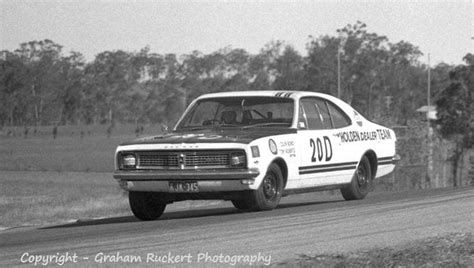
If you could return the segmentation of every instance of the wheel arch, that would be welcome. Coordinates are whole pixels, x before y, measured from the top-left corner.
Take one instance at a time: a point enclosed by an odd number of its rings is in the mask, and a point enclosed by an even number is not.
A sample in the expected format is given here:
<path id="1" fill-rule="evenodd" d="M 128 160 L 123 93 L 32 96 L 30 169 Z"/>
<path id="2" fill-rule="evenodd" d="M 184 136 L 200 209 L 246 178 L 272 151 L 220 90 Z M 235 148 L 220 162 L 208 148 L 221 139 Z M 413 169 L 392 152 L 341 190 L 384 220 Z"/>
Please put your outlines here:
<path id="1" fill-rule="evenodd" d="M 285 189 L 287 183 L 288 177 L 288 167 L 285 160 L 283 158 L 279 157 L 274 159 L 271 161 L 268 167 L 274 163 L 279 166 L 283 176 L 283 189 Z"/>
<path id="2" fill-rule="evenodd" d="M 369 150 L 365 152 L 361 158 L 365 156 L 368 158 L 370 164 L 372 176 L 371 180 L 376 178 L 376 174 L 378 166 L 377 156 L 375 152 L 373 150 Z"/>

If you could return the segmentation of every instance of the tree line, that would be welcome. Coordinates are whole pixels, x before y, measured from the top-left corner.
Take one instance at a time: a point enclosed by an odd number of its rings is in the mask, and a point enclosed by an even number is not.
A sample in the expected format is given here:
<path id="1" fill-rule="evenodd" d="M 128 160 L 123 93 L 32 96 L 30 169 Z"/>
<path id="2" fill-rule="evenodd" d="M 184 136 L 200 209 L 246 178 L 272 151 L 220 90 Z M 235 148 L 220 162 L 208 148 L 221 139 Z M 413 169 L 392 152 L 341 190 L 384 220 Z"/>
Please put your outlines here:
<path id="1" fill-rule="evenodd" d="M 90 63 L 78 52 L 64 53 L 62 46 L 51 40 L 32 41 L 21 44 L 15 51 L 0 51 L 0 126 L 68 124 L 162 123 L 171 124 L 176 121 L 186 105 L 199 95 L 211 92 L 245 90 L 301 90 L 322 92 L 338 96 L 338 56 L 340 52 L 341 98 L 352 105 L 369 119 L 405 125 L 415 115 L 416 109 L 426 104 L 427 75 L 428 67 L 419 61 L 423 54 L 417 47 L 406 41 L 391 43 L 387 37 L 369 32 L 365 23 L 357 22 L 338 29 L 334 35 L 310 36 L 306 45 L 307 56 L 303 56 L 285 41 L 272 41 L 264 45 L 258 54 L 251 54 L 244 50 L 227 47 L 208 54 L 197 51 L 183 55 L 151 53 L 148 46 L 135 53 L 120 50 L 100 52 Z M 433 96 L 437 96 L 452 83 L 448 73 L 457 67 L 442 63 L 431 69 L 431 87 Z"/>

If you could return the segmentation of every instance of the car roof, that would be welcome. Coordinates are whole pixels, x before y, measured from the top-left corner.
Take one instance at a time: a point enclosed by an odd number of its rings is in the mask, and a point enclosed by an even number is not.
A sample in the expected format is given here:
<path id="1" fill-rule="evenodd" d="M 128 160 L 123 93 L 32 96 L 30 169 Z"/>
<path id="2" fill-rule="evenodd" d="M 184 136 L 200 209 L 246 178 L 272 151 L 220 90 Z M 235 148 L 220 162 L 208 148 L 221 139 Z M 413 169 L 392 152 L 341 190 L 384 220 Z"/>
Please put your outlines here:
<path id="1" fill-rule="evenodd" d="M 352 120 L 356 118 L 359 120 L 369 121 L 355 110 L 352 106 L 340 99 L 331 95 L 323 93 L 306 91 L 277 91 L 264 90 L 260 91 L 236 91 L 220 92 L 204 94 L 195 99 L 187 108 L 183 115 L 187 113 L 196 102 L 203 99 L 213 98 L 228 97 L 272 97 L 289 98 L 294 100 L 297 105 L 302 97 L 317 97 L 325 99 L 330 101 L 336 105 L 346 113 Z M 182 116 L 176 125 L 180 123 L 183 118 Z"/>
<path id="2" fill-rule="evenodd" d="M 340 99 L 328 94 L 318 92 L 302 91 L 282 91 L 266 90 L 261 91 L 237 91 L 221 92 L 205 94 L 197 98 L 198 99 L 208 98 L 231 97 L 241 97 L 239 96 L 248 97 L 257 96 L 264 97 L 276 97 L 289 98 L 297 100 L 303 97 L 319 97 L 327 99 L 331 101 L 347 112 L 348 112 L 354 109 L 348 104 Z"/>
<path id="3" fill-rule="evenodd" d="M 263 91 L 237 91 L 221 92 L 205 94 L 200 96 L 199 98 L 204 98 L 227 97 L 250 96 L 255 96 L 282 97 L 291 98 L 295 99 L 307 96 L 314 96 L 328 98 L 335 98 L 332 96 L 327 94 L 315 92 L 303 91 L 276 91 L 265 90 Z"/>

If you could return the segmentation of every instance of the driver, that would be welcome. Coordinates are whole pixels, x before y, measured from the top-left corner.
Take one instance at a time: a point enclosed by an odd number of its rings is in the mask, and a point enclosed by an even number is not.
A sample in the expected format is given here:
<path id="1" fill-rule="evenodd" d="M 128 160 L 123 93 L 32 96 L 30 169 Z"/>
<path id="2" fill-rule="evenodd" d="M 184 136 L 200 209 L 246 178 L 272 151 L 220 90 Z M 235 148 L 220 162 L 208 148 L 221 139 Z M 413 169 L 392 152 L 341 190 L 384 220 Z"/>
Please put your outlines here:
<path id="1" fill-rule="evenodd" d="M 223 122 L 225 124 L 237 124 L 237 113 L 234 111 L 223 111 L 221 117 L 221 122 Z"/>

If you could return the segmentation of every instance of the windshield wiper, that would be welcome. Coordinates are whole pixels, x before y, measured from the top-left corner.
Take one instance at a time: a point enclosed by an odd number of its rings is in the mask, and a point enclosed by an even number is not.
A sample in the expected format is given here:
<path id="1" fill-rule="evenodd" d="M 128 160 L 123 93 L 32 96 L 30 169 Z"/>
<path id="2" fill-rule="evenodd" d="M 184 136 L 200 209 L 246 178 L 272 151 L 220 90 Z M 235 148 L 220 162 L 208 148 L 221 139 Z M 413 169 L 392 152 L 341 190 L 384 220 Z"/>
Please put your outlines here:
<path id="1" fill-rule="evenodd" d="M 254 127 L 262 127 L 269 126 L 284 125 L 289 127 L 290 125 L 289 123 L 281 122 L 271 122 L 269 123 L 260 123 L 246 126 L 242 127 L 244 129 Z"/>
<path id="2" fill-rule="evenodd" d="M 221 124 L 217 125 L 212 125 L 202 126 L 190 127 L 186 127 L 178 129 L 178 130 L 185 131 L 194 131 L 201 130 L 214 129 L 218 129 L 224 127 L 240 127 L 240 126 L 233 124 Z"/>
<path id="3" fill-rule="evenodd" d="M 210 129 L 213 127 L 209 126 L 200 126 L 196 127 L 184 127 L 177 130 L 184 131 L 194 131 L 199 130 Z"/>
<path id="4" fill-rule="evenodd" d="M 218 127 L 241 127 L 239 125 L 231 124 L 222 124 L 218 125 Z"/>

